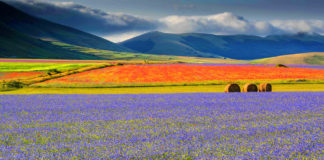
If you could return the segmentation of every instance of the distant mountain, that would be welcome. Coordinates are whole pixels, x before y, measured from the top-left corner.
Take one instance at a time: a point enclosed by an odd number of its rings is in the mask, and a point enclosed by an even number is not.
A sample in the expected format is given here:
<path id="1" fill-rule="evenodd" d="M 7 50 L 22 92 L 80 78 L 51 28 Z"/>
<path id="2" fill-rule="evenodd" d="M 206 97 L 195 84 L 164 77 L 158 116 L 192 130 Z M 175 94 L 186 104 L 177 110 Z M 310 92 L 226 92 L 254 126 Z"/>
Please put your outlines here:
<path id="1" fill-rule="evenodd" d="M 18 32 L 14 31 L 4 24 L 0 22 L 0 58 L 25 58 L 48 59 L 104 59 L 97 56 L 89 54 L 77 52 L 78 51 L 71 51 L 63 48 L 59 46 L 52 45 L 51 43 L 40 40 Z"/>
<path id="2" fill-rule="evenodd" d="M 199 33 L 172 34 L 157 32 L 150 32 L 120 43 L 120 44 L 124 46 L 139 52 L 144 53 L 164 55 L 189 56 L 204 57 L 222 57 L 246 60 L 263 58 L 289 54 L 311 52 L 324 52 L 324 36 L 316 34 L 308 34 L 302 33 L 291 35 L 274 35 L 266 37 L 262 37 L 245 35 L 231 35 L 227 36 L 223 35 L 203 34 Z"/>
<path id="3" fill-rule="evenodd" d="M 83 32 L 73 28 L 58 24 L 39 18 L 34 17 L 27 14 L 5 3 L 0 1 L 0 22 L 4 24 L 11 29 L 15 31 L 20 32 L 33 37 L 38 38 L 45 38 L 63 42 L 66 43 L 91 48 L 107 50 L 116 51 L 132 51 L 129 49 L 104 39 L 88 33 Z"/>
<path id="4" fill-rule="evenodd" d="M 257 64 L 293 64 L 312 65 L 324 65 L 324 52 L 313 52 L 311 53 L 306 53 L 296 54 L 286 55 L 268 58 L 260 59 L 251 61 L 250 63 Z"/>

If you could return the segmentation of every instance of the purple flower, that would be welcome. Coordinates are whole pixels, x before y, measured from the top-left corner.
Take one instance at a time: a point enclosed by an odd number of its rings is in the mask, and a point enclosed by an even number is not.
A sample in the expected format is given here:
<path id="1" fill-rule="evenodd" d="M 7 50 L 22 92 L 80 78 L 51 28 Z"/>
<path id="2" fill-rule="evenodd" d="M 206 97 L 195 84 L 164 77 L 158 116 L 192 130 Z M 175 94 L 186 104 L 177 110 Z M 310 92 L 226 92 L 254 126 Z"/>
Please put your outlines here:
<path id="1" fill-rule="evenodd" d="M 217 93 L 155 94 L 142 94 L 134 95 L 130 94 L 110 95 L 0 95 L 0 159 L 69 159 L 73 158 L 82 159 L 183 159 L 187 158 L 198 159 L 298 159 L 312 159 L 322 156 L 323 144 L 323 122 L 324 92 L 284 92 L 274 93 L 248 93 L 244 94 L 236 93 L 231 94 Z"/>

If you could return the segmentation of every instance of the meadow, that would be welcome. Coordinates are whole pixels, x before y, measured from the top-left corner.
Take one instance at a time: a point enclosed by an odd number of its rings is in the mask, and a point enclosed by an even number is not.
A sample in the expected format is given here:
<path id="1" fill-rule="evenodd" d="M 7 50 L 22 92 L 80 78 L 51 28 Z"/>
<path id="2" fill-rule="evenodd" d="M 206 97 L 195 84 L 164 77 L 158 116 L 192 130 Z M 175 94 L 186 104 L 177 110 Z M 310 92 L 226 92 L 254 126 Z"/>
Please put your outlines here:
<path id="1" fill-rule="evenodd" d="M 79 73 L 39 83 L 32 84 L 32 87 L 77 87 L 111 87 L 150 86 L 198 85 L 225 84 L 233 82 L 243 84 L 248 82 L 259 83 L 264 82 L 279 83 L 295 83 L 299 82 L 304 83 L 324 83 L 324 70 L 320 69 L 301 68 L 291 67 L 287 68 L 259 65 L 234 65 L 206 64 L 152 64 L 150 65 L 124 65 L 108 67 Z"/>
<path id="2" fill-rule="evenodd" d="M 24 88 L 17 90 L 11 90 L 3 92 L 0 92 L 1 95 L 8 94 L 15 95 L 20 94 L 18 95 L 27 94 L 140 94 L 163 93 L 207 93 L 224 92 L 225 85 L 194 85 L 190 86 L 186 85 L 187 86 L 155 86 L 149 87 L 151 86 L 141 87 L 111 87 L 105 88 L 101 87 L 95 88 L 38 88 L 30 87 Z M 295 83 L 293 84 L 289 83 L 287 84 L 272 84 L 274 92 L 297 92 L 314 91 L 312 92 L 324 91 L 324 84 L 307 84 L 300 83 L 302 84 Z M 243 84 L 239 86 L 243 89 Z"/>
<path id="3" fill-rule="evenodd" d="M 47 71 L 52 69 L 56 69 L 60 71 L 64 71 L 66 70 L 80 68 L 92 65 L 97 65 L 97 63 L 59 63 L 55 62 L 45 63 L 41 61 L 36 63 L 30 62 L 26 61 L 28 62 L 0 62 L 0 72 L 23 72 L 42 71 Z"/>
<path id="4" fill-rule="evenodd" d="M 323 92 L 289 92 L 274 93 L 254 93 L 240 94 L 210 93 L 146 94 L 94 95 L 0 95 L 0 159 L 323 159 L 323 127 L 322 123 L 324 98 Z"/>
<path id="5" fill-rule="evenodd" d="M 289 0 L 283 1 L 259 0 L 205 0 L 175 0 L 171 1 L 129 0 L 0 0 L 0 160 L 287 160 L 324 160 L 324 25 L 323 12 L 324 0 Z"/>
<path id="6" fill-rule="evenodd" d="M 24 79 L 28 79 L 36 77 L 41 75 L 45 73 L 43 72 L 39 72 L 33 71 L 35 72 L 0 72 L 0 80 L 11 80 Z"/>
<path id="7" fill-rule="evenodd" d="M 31 60 L 3 59 L 0 63 L 0 80 L 17 80 L 25 85 L 20 89 L 5 89 L 0 92 L 0 159 L 145 159 L 282 159 L 323 159 L 323 135 L 324 73 L 323 66 L 299 65 L 291 65 L 287 68 L 272 65 L 250 64 L 208 64 L 186 63 L 150 64 L 146 61 L 129 61 L 125 63 L 120 61 Z M 224 92 L 225 84 L 232 83 L 238 83 L 242 88 L 245 83 L 271 82 L 273 88 L 273 93 L 215 93 Z"/>
<path id="8" fill-rule="evenodd" d="M 198 92 L 223 92 L 224 85 L 231 83 L 237 83 L 242 86 L 246 83 L 260 83 L 269 82 L 276 86 L 274 91 L 324 91 L 323 87 L 324 81 L 324 70 L 323 66 L 317 65 L 289 65 L 289 68 L 281 68 L 274 65 L 250 64 L 226 64 L 204 63 L 178 63 L 154 62 L 158 64 L 143 64 L 144 62 L 129 61 L 127 62 L 117 61 L 95 60 L 91 61 L 87 60 L 69 60 L 5 59 L 0 59 L 0 79 L 2 94 L 27 93 L 102 93 L 108 94 L 111 93 L 175 93 Z M 17 91 L 13 91 L 4 87 L 8 81 L 17 81 L 22 83 L 24 88 Z M 79 88 L 72 91 L 62 88 Z M 83 88 L 92 88 L 91 91 Z M 51 88 L 44 90 L 40 88 Z"/>
<path id="9" fill-rule="evenodd" d="M 160 62 L 167 63 L 171 61 L 175 62 L 178 61 L 189 63 L 229 63 L 233 64 L 240 63 L 246 63 L 249 61 L 230 59 L 211 58 L 193 57 L 178 56 L 164 55 L 145 54 L 139 53 L 119 52 L 103 50 L 96 49 L 78 46 L 64 43 L 56 41 L 43 39 L 53 44 L 70 50 L 97 56 L 108 60 L 118 61 L 131 62 L 140 62 L 147 61 L 155 63 L 153 62 Z"/>

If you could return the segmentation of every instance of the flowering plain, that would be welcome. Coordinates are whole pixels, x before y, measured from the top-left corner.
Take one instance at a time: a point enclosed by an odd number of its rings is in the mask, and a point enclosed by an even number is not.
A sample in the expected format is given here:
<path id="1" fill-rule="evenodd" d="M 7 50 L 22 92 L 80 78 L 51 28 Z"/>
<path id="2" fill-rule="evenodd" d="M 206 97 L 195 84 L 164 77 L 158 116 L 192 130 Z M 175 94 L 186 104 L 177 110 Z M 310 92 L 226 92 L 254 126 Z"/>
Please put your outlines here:
<path id="1" fill-rule="evenodd" d="M 92 65 L 96 65 L 93 63 L 90 64 L 86 63 L 61 63 L 49 61 L 52 63 L 47 63 L 46 61 L 42 62 L 41 60 L 39 61 L 34 60 L 36 63 L 33 62 L 33 60 L 28 60 L 30 61 L 24 60 L 15 60 L 18 62 L 11 62 L 10 59 L 0 59 L 0 80 L 23 80 L 30 79 L 46 74 L 46 71 L 53 69 L 59 70 L 60 71 L 64 71 L 66 70 L 79 68 L 86 67 Z"/>
<path id="2" fill-rule="evenodd" d="M 213 83 L 217 84 L 240 81 L 251 81 L 255 82 L 264 81 L 279 82 L 298 79 L 319 80 L 324 80 L 324 69 L 294 68 L 282 68 L 259 65 L 230 65 L 196 64 L 156 64 L 154 65 L 129 65 L 109 67 L 100 69 L 83 72 L 36 84 L 33 86 L 50 87 L 90 87 L 128 85 L 163 85 L 167 84 L 200 83 Z"/>
<path id="3" fill-rule="evenodd" d="M 220 93 L 134 94 L 106 95 L 0 95 L 0 159 L 289 159 L 322 159 L 324 146 L 323 124 L 324 92 L 274 92 L 272 93 L 238 93 L 228 94 Z"/>
<path id="4" fill-rule="evenodd" d="M 40 75 L 44 74 L 44 72 L 0 72 L 0 80 L 10 80 L 25 79 L 36 77 Z"/>

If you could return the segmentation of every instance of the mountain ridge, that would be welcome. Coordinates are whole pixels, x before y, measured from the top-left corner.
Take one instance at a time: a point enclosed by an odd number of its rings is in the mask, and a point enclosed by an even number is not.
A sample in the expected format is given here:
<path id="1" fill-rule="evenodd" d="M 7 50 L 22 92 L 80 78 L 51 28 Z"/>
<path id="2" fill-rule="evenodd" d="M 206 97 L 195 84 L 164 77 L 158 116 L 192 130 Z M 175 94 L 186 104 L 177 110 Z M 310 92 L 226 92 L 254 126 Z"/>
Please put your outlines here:
<path id="1" fill-rule="evenodd" d="M 310 34 L 300 33 L 296 34 L 274 35 L 263 37 L 251 35 L 217 35 L 202 33 L 192 33 L 174 34 L 155 31 L 153 32 L 149 32 L 120 43 L 119 44 L 137 51 L 139 52 L 151 54 L 160 54 L 180 56 L 187 56 L 204 57 L 217 58 L 222 57 L 247 60 L 264 58 L 290 54 L 310 52 L 324 52 L 324 36 L 316 34 Z"/>

